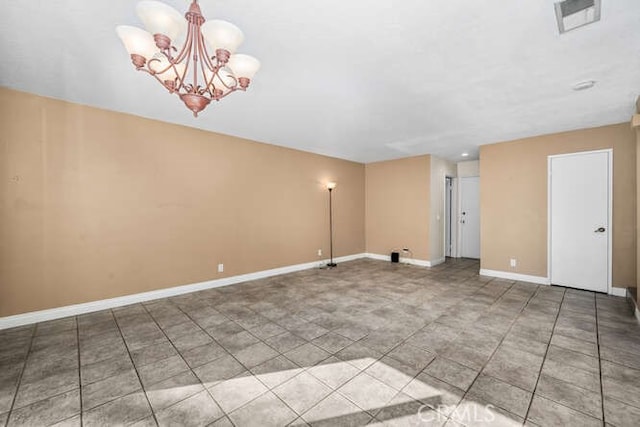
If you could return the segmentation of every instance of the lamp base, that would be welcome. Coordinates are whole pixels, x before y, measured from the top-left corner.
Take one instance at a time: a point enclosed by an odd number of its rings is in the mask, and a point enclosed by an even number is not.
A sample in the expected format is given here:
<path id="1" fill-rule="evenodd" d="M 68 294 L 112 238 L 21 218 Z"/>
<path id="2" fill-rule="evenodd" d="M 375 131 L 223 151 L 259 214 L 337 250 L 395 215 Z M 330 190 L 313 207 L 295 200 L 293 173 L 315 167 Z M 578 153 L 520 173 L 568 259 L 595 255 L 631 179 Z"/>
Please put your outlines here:
<path id="1" fill-rule="evenodd" d="M 333 268 L 337 267 L 337 264 L 335 263 L 327 263 L 326 267 L 327 266 L 329 268 Z"/>

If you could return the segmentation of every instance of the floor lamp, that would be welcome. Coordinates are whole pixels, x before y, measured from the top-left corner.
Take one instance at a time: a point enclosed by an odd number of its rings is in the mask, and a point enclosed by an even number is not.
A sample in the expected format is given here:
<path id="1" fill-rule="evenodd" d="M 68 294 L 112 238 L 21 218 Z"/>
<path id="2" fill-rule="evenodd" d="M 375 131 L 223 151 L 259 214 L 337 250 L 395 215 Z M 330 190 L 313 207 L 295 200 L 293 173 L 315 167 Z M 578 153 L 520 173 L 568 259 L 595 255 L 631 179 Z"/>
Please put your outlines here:
<path id="1" fill-rule="evenodd" d="M 330 230 L 330 261 L 327 265 L 328 268 L 333 268 L 337 266 L 337 264 L 333 262 L 333 224 L 332 201 L 332 192 L 334 188 L 338 185 L 334 182 L 327 182 L 327 188 L 329 192 L 329 208 Z"/>

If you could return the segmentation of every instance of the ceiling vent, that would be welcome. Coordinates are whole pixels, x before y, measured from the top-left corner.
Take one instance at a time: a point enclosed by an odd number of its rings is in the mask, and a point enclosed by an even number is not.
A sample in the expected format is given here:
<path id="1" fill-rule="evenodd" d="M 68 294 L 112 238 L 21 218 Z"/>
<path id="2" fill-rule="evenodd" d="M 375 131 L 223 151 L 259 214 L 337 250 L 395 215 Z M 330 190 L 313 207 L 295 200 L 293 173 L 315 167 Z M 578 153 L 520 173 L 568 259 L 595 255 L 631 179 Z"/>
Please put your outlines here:
<path id="1" fill-rule="evenodd" d="M 601 12 L 601 0 L 566 0 L 554 4 L 560 34 L 595 22 L 600 20 Z"/>

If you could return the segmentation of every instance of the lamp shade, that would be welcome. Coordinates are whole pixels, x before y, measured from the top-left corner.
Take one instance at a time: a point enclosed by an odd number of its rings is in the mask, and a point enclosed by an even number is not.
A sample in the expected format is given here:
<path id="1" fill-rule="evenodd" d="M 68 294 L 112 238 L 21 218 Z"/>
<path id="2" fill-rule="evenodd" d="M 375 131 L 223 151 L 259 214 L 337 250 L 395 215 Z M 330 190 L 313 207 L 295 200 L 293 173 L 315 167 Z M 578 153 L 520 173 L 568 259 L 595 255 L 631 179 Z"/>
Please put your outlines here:
<path id="1" fill-rule="evenodd" d="M 150 0 L 144 0 L 137 3 L 136 10 L 138 15 L 144 24 L 146 28 L 152 35 L 158 34 L 162 34 L 173 40 L 182 32 L 184 31 L 187 25 L 187 21 L 178 11 L 162 2 Z"/>
<path id="2" fill-rule="evenodd" d="M 336 188 L 337 184 L 336 182 L 328 182 L 327 185 L 327 189 L 332 190 Z"/>
<path id="3" fill-rule="evenodd" d="M 244 36 L 241 30 L 233 24 L 222 20 L 211 20 L 205 22 L 201 27 L 201 31 L 203 36 L 214 51 L 218 49 L 224 49 L 233 54 L 244 39 Z"/>
<path id="4" fill-rule="evenodd" d="M 131 26 L 122 25 L 117 27 L 116 28 L 116 32 L 122 41 L 128 53 L 140 55 L 149 60 L 158 50 L 155 44 L 153 36 L 148 32 L 139 28 Z"/>
<path id="5" fill-rule="evenodd" d="M 228 64 L 229 67 L 237 78 L 245 78 L 252 79 L 260 67 L 260 62 L 255 58 L 251 56 L 243 54 L 235 54 L 230 57 Z"/>

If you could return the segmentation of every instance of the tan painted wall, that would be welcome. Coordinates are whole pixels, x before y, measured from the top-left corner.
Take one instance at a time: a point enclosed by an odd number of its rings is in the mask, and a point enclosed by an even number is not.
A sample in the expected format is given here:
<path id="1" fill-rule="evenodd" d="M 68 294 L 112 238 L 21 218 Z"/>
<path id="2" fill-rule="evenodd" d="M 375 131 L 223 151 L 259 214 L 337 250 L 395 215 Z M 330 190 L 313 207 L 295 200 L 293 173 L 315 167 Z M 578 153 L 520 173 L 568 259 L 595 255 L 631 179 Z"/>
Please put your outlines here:
<path id="1" fill-rule="evenodd" d="M 323 184 L 332 179 L 339 183 L 334 193 L 335 257 L 364 252 L 364 165 L 92 108 L 7 90 L 0 88 L 0 317 L 9 315 L 164 288 L 317 260 L 317 249 L 321 248 L 328 257 L 328 193 Z M 224 263 L 225 271 L 217 274 L 217 263 Z"/>
<path id="2" fill-rule="evenodd" d="M 635 209 L 636 201 L 636 139 L 628 123 L 535 137 L 514 141 L 482 146 L 480 150 L 481 202 L 481 247 L 482 255 L 481 268 L 547 277 L 547 156 L 551 155 L 598 149 L 613 148 L 614 155 L 613 190 L 613 286 L 625 287 L 632 285 L 636 279 L 636 234 L 635 229 L 636 213 Z M 518 268 L 509 267 L 509 257 L 518 258 Z"/>
<path id="3" fill-rule="evenodd" d="M 430 155 L 366 164 L 366 222 L 366 250 L 370 253 L 387 255 L 394 249 L 409 248 L 413 253 L 413 258 L 426 261 L 430 259 L 429 247 Z"/>
<path id="4" fill-rule="evenodd" d="M 441 262 L 445 257 L 445 181 L 447 176 L 452 177 L 456 177 L 456 164 L 443 159 L 431 155 L 431 159 L 430 212 L 430 227 L 429 231 L 430 239 L 430 256 L 429 260 L 434 263 Z"/>

